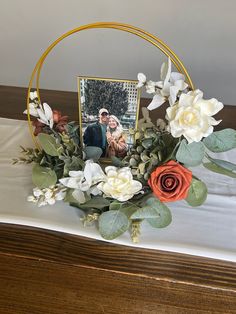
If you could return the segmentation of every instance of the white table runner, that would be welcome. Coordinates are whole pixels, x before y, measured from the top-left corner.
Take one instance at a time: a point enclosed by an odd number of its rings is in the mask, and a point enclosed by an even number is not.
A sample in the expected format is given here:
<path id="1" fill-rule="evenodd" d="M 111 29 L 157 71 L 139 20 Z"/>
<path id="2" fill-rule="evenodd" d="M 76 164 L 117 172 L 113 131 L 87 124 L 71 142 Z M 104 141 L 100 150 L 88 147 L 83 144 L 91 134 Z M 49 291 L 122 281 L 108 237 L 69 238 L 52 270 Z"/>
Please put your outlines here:
<path id="1" fill-rule="evenodd" d="M 185 201 L 168 204 L 172 212 L 173 220 L 171 225 L 163 229 L 154 229 L 147 224 L 142 224 L 142 232 L 139 244 L 132 244 L 128 232 L 112 242 L 124 245 L 163 250 L 232 261 L 236 262 L 236 179 L 227 177 L 213 173 L 201 167 L 196 167 L 192 169 L 195 175 L 201 179 L 207 184 L 209 191 L 208 198 L 204 205 L 194 208 L 189 207 Z M 12 165 L 11 159 L 20 155 L 20 145 L 27 147 L 33 147 L 26 120 L 22 121 L 0 118 L 0 222 L 20 224 L 79 235 L 96 239 L 103 240 L 95 227 L 83 227 L 81 222 L 82 212 L 62 202 L 57 203 L 53 206 L 47 206 L 38 208 L 35 204 L 27 202 L 27 196 L 32 193 L 31 170 L 32 165 Z M 218 158 L 226 159 L 232 162 L 236 162 L 236 149 L 227 153 L 217 154 Z"/>

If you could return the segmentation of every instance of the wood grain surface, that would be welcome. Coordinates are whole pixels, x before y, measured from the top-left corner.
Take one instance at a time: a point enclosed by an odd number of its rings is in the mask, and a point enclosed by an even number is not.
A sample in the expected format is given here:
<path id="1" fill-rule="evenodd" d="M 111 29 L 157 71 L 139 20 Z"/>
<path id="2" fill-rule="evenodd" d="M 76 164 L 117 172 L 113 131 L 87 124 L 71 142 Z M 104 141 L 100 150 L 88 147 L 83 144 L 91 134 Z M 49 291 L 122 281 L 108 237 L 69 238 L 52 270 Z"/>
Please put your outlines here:
<path id="1" fill-rule="evenodd" d="M 5 224 L 0 224 L 0 314 L 46 314 L 109 313 L 113 314 L 150 313 L 236 313 L 236 263 L 167 252 L 129 247 L 58 232 L 24 226 Z M 0 116 L 19 119 L 26 119 L 24 115 L 20 114 L 25 108 L 26 88 L 0 86 Z M 51 105 L 69 115 L 71 119 L 77 120 L 77 93 L 43 90 L 40 96 Z M 235 128 L 235 121 L 236 107 L 226 106 L 221 116 L 224 120 L 223 127 L 230 127 Z M 164 116 L 164 106 L 155 114 L 154 119 Z M 149 100 L 142 99 L 141 105 L 146 105 Z"/>
<path id="2" fill-rule="evenodd" d="M 159 251 L 128 247 L 82 237 L 30 227 L 6 224 L 0 224 L 0 313 L 206 313 L 210 311 L 214 313 L 236 313 L 236 264 L 217 260 Z"/>

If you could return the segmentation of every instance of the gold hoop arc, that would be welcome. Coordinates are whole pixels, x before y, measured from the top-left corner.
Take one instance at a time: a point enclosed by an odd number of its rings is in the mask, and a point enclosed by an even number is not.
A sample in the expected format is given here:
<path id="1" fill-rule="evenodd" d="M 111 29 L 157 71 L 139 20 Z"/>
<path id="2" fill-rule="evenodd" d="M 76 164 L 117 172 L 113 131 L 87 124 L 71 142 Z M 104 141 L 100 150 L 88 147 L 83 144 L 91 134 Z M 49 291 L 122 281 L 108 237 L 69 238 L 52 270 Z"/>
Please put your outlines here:
<path id="1" fill-rule="evenodd" d="M 156 47 L 168 57 L 169 57 L 180 73 L 184 74 L 186 78 L 191 89 L 194 89 L 194 86 L 190 77 L 186 69 L 183 64 L 175 53 L 171 50 L 169 46 L 167 45 L 161 40 L 155 36 L 137 27 L 128 24 L 113 22 L 98 22 L 96 23 L 87 24 L 71 30 L 65 33 L 53 42 L 44 52 L 41 56 L 36 65 L 31 75 L 28 87 L 27 100 L 27 114 L 28 122 L 30 133 L 34 142 L 36 147 L 40 148 L 35 137 L 33 133 L 33 129 L 29 112 L 29 99 L 30 93 L 35 76 L 36 74 L 36 89 L 40 101 L 40 96 L 39 87 L 41 70 L 44 62 L 46 58 L 53 48 L 60 42 L 64 39 L 74 34 L 84 30 L 100 28 L 114 29 L 130 33 L 139 37 L 150 43 Z"/>

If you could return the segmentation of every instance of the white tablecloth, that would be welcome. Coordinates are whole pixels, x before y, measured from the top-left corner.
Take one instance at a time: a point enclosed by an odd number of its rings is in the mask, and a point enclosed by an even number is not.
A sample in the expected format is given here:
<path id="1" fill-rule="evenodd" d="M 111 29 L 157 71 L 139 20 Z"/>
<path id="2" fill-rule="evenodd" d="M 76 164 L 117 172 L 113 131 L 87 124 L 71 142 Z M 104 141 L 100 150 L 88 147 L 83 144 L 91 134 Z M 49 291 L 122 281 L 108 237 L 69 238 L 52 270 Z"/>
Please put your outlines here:
<path id="1" fill-rule="evenodd" d="M 176 252 L 208 257 L 236 262 L 236 179 L 227 177 L 210 172 L 202 167 L 198 167 L 191 170 L 208 185 L 209 193 L 207 200 L 204 205 L 194 208 L 189 207 L 184 201 L 168 204 L 172 212 L 173 220 L 171 225 L 163 229 L 154 229 L 146 224 L 142 224 L 142 232 L 139 244 L 132 244 L 128 232 L 112 242 L 118 244 Z M 21 224 L 69 233 L 102 240 L 102 239 L 95 227 L 83 227 L 80 220 L 82 213 L 78 209 L 71 207 L 63 202 L 59 202 L 53 206 L 47 206 L 38 208 L 35 204 L 27 202 L 27 196 L 32 193 L 31 170 L 32 165 L 12 165 L 12 158 L 20 156 L 20 145 L 31 148 L 33 144 L 27 126 L 27 122 L 15 120 L 0 118 L 0 222 Z M 221 158 L 236 162 L 236 150 L 217 155 Z"/>

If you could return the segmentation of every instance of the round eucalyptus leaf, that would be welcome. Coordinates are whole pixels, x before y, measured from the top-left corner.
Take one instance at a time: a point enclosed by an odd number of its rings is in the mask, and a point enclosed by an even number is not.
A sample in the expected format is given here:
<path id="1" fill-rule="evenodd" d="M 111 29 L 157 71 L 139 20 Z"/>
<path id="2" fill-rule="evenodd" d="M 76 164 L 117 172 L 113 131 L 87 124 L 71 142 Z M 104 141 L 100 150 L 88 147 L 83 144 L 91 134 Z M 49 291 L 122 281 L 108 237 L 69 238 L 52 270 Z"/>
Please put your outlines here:
<path id="1" fill-rule="evenodd" d="M 201 181 L 194 178 L 193 177 L 191 185 L 189 189 L 188 195 L 186 199 L 187 203 L 193 207 L 202 205 L 205 201 L 207 197 L 207 188 L 205 183 Z"/>
<path id="2" fill-rule="evenodd" d="M 99 217 L 98 223 L 99 231 L 101 235 L 104 239 L 111 240 L 115 239 L 129 229 L 129 224 L 130 224 L 129 220 L 125 214 L 118 210 L 111 210 L 101 214 Z"/>
<path id="3" fill-rule="evenodd" d="M 184 140 L 186 139 L 182 140 L 177 152 L 176 157 L 177 160 L 182 163 L 188 166 L 195 166 L 200 165 L 202 161 L 204 156 L 205 150 L 204 144 L 201 142 L 195 142 L 188 144 L 186 140 Z"/>
<path id="4" fill-rule="evenodd" d="M 161 201 L 156 198 L 152 197 L 147 200 L 145 205 L 143 208 L 139 209 L 132 214 L 130 218 L 133 219 L 146 219 L 151 226 L 155 228 L 163 228 L 167 226 L 171 223 L 172 219 L 172 217 L 171 213 L 169 209 L 164 203 L 160 202 Z"/>
<path id="5" fill-rule="evenodd" d="M 37 138 L 38 138 L 40 144 L 42 148 L 48 155 L 53 156 L 58 156 L 62 153 L 63 149 L 63 147 L 59 144 L 57 143 L 55 138 L 52 136 L 48 134 L 40 133 Z"/>
<path id="6" fill-rule="evenodd" d="M 101 156 L 103 152 L 101 148 L 99 147 L 91 146 L 87 146 L 84 148 L 85 156 L 86 154 L 86 159 L 92 159 L 94 161 L 98 161 Z"/>
<path id="7" fill-rule="evenodd" d="M 236 130 L 228 128 L 226 129 L 222 129 L 224 130 L 214 132 L 204 139 L 203 142 L 208 149 L 213 152 L 223 152 L 236 148 Z"/>

